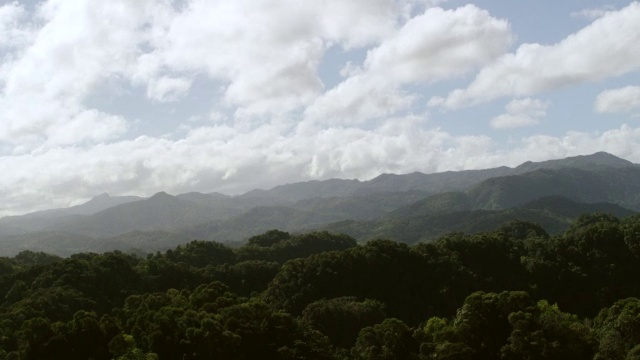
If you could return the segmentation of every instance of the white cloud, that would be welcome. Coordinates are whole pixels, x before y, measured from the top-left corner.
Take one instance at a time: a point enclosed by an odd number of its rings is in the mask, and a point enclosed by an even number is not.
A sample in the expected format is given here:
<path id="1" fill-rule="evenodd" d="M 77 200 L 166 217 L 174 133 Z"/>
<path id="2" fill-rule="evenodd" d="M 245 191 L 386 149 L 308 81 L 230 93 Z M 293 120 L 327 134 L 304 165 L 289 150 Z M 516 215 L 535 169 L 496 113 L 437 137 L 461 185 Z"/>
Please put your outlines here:
<path id="1" fill-rule="evenodd" d="M 116 138 L 124 133 L 128 126 L 124 118 L 87 108 L 82 103 L 98 83 L 110 77 L 129 73 L 136 63 L 139 44 L 145 36 L 141 29 L 149 18 L 148 14 L 152 1 L 117 1 L 96 3 L 87 0 L 72 1 L 52 0 L 40 4 L 35 15 L 28 19 L 25 15 L 14 16 L 13 29 L 33 26 L 28 41 L 16 42 L 11 54 L 12 60 L 4 63 L 1 74 L 3 86 L 0 96 L 1 107 L 0 140 L 12 144 L 17 152 L 29 151 L 43 147 L 96 143 Z"/>
<path id="2" fill-rule="evenodd" d="M 325 124 L 361 124 L 368 120 L 383 118 L 409 108 L 415 99 L 414 95 L 402 91 L 399 85 L 394 83 L 392 79 L 384 79 L 362 74 L 351 77 L 316 99 L 305 111 L 306 122 Z"/>
<path id="3" fill-rule="evenodd" d="M 123 134 L 128 128 L 126 120 L 120 117 L 108 114 L 92 109 L 85 109 L 72 100 L 65 101 L 61 100 L 57 101 L 33 94 L 26 94 L 19 96 L 0 97 L 0 109 L 2 109 L 0 125 L 0 141 L 14 145 L 14 152 L 24 152 L 44 147 L 71 145 L 80 145 L 88 143 L 95 143 L 114 139 Z"/>
<path id="4" fill-rule="evenodd" d="M 183 8 L 174 8 L 170 2 L 120 0 L 94 4 L 87 0 L 74 1 L 50 0 L 38 6 L 36 24 L 28 41 L 19 42 L 21 48 L 14 51 L 15 61 L 3 62 L 0 74 L 4 85 L 0 101 L 7 106 L 0 129 L 0 139 L 20 147 L 22 152 L 38 147 L 102 141 L 122 136 L 128 126 L 125 119 L 99 112 L 101 120 L 94 116 L 81 127 L 79 121 L 88 119 L 84 101 L 102 83 L 116 77 L 137 86 L 145 86 L 147 98 L 158 102 L 177 101 L 188 93 L 195 76 L 203 73 L 222 84 L 222 89 L 212 89 L 212 96 L 222 93 L 222 99 L 214 100 L 237 118 L 281 116 L 290 112 L 305 111 L 309 116 L 334 122 L 366 120 L 394 114 L 409 107 L 416 98 L 401 89 L 404 84 L 438 81 L 462 74 L 500 55 L 509 43 L 510 35 L 507 22 L 493 18 L 485 11 L 471 5 L 448 11 L 433 7 L 437 2 L 379 0 L 346 2 L 338 0 L 305 4 L 295 1 L 242 0 L 235 2 L 188 1 Z M 347 48 L 377 45 L 369 53 L 361 71 L 352 72 L 342 84 L 325 94 L 317 68 L 329 46 Z M 2 26 L 21 30 L 28 21 L 21 6 L 14 3 L 4 7 Z M 413 17 L 406 17 L 418 4 L 424 6 L 424 12 Z M 61 136 L 71 125 L 78 133 Z M 35 101 L 41 104 L 36 110 L 28 107 Z"/>
<path id="5" fill-rule="evenodd" d="M 23 48 L 31 39 L 33 35 L 33 31 L 27 23 L 27 13 L 24 8 L 17 1 L 0 6 L 0 90 L 4 85 L 8 74 L 14 61 L 16 61 L 17 54 L 15 52 Z"/>
<path id="6" fill-rule="evenodd" d="M 629 86 L 621 88 L 615 89 L 610 89 L 602 92 L 597 96 L 594 107 L 597 112 L 602 113 L 630 113 L 634 111 L 640 110 L 640 86 Z"/>
<path id="7" fill-rule="evenodd" d="M 31 29 L 25 23 L 27 13 L 22 5 L 20 5 L 17 1 L 0 6 L 0 52 L 4 49 L 20 47 L 29 41 L 32 34 Z"/>
<path id="8" fill-rule="evenodd" d="M 637 45 L 640 41 L 640 3 L 634 2 L 621 10 L 609 12 L 578 32 L 569 36 L 557 44 L 546 46 L 538 44 L 523 44 L 513 53 L 502 56 L 493 63 L 483 68 L 467 88 L 454 90 L 445 98 L 433 98 L 429 103 L 433 106 L 444 106 L 448 108 L 458 108 L 492 100 L 506 96 L 526 96 L 588 81 L 594 81 L 620 75 L 640 69 L 640 54 L 637 50 Z"/>
<path id="9" fill-rule="evenodd" d="M 0 47 L 11 47 L 11 61 L 3 58 L 0 69 L 1 102 L 8 107 L 4 113 L 0 137 L 27 149 L 32 148 L 38 143 L 47 142 L 54 146 L 60 143 L 47 138 L 52 126 L 64 127 L 63 121 L 73 121 L 74 115 L 86 111 L 83 102 L 99 84 L 115 77 L 136 86 L 145 85 L 147 97 L 155 102 L 177 101 L 188 92 L 195 76 L 203 73 L 222 84 L 223 98 L 214 100 L 241 118 L 285 113 L 298 110 L 315 99 L 323 90 L 323 84 L 317 74 L 317 68 L 328 46 L 340 46 L 346 48 L 368 46 L 376 43 L 395 30 L 408 8 L 413 6 L 409 2 L 389 0 L 327 1 L 320 3 L 303 3 L 296 1 L 243 0 L 232 2 L 192 0 L 177 8 L 168 0 L 118 0 L 95 4 L 88 0 L 71 1 L 49 0 L 39 4 L 35 14 L 26 14 L 26 10 L 16 2 L 0 7 Z M 30 98 L 44 103 L 41 110 L 25 111 L 23 99 Z M 119 122 L 111 135 L 123 134 Z M 77 141 L 83 142 L 93 136 L 79 135 Z M 56 109 L 66 109 L 64 116 L 57 116 Z M 221 91 L 215 88 L 210 98 Z M 52 109 L 51 116 L 42 116 Z M 24 115 L 34 112 L 33 118 Z"/>
<path id="10" fill-rule="evenodd" d="M 463 74 L 476 67 L 488 63 L 504 53 L 512 38 L 507 21 L 494 18 L 486 11 L 470 4 L 453 10 L 444 10 L 440 8 L 429 8 L 422 14 L 411 19 L 394 35 L 386 39 L 377 48 L 370 50 L 365 61 L 366 70 L 372 72 L 380 72 L 400 83 L 409 83 L 430 82 L 450 78 Z"/>
<path id="11" fill-rule="evenodd" d="M 52 98 L 61 96 L 79 98 L 88 93 L 96 82 L 111 74 L 127 72 L 128 67 L 134 64 L 138 50 L 138 44 L 142 35 L 139 31 L 147 19 L 145 5 L 148 1 L 121 1 L 94 3 L 87 0 L 70 2 L 53 0 L 43 4 L 40 10 L 41 17 L 45 22 L 32 43 L 25 49 L 24 54 L 13 66 L 6 79 L 5 91 L 8 96 L 33 92 Z"/>
<path id="12" fill-rule="evenodd" d="M 351 76 L 335 87 L 318 98 L 307 110 L 305 114 L 308 120 L 331 123 L 361 122 L 367 119 L 385 117 L 408 108 L 416 97 L 403 91 L 402 85 L 435 82 L 461 75 L 502 55 L 511 41 L 511 36 L 508 23 L 490 16 L 488 12 L 471 5 L 451 10 L 444 10 L 440 8 L 429 8 L 422 14 L 411 19 L 396 32 L 387 38 L 378 46 L 368 51 L 366 59 L 361 69 L 356 69 L 349 63 L 342 73 Z"/>
<path id="13" fill-rule="evenodd" d="M 394 29 L 404 7 L 394 0 L 303 2 L 291 0 L 274 2 L 263 0 L 243 0 L 228 2 L 194 0 L 189 2 L 184 10 L 173 15 L 165 29 L 165 33 L 152 40 L 153 51 L 140 58 L 140 68 L 136 78 L 147 81 L 168 69 L 187 72 L 205 72 L 212 78 L 225 83 L 224 98 L 229 106 L 237 107 L 239 115 L 258 115 L 268 113 L 283 113 L 306 105 L 322 92 L 323 84 L 317 74 L 317 68 L 328 46 L 359 47 L 377 42 Z"/>
<path id="14" fill-rule="evenodd" d="M 506 112 L 493 118 L 491 121 L 491 126 L 496 129 L 508 129 L 534 125 L 539 124 L 540 119 L 545 116 L 546 116 L 549 103 L 538 99 L 526 98 L 513 100 L 506 105 L 505 110 Z"/>

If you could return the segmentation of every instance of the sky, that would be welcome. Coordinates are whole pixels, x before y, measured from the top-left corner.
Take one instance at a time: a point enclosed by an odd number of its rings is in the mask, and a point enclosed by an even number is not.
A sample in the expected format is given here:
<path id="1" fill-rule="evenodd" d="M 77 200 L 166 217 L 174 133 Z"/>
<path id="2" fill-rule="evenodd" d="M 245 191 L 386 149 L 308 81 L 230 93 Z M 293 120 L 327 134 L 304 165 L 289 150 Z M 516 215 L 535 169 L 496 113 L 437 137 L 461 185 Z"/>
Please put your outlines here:
<path id="1" fill-rule="evenodd" d="M 80 204 L 99 194 L 149 196 L 160 191 L 176 194 L 192 191 L 234 194 L 293 182 L 337 178 L 368 180 L 382 173 L 437 172 L 451 170 L 478 169 L 606 151 L 640 164 L 640 3 L 635 1 L 547 0 L 530 1 L 346 0 L 301 1 L 297 0 L 80 0 L 0 1 L 0 216 Z"/>

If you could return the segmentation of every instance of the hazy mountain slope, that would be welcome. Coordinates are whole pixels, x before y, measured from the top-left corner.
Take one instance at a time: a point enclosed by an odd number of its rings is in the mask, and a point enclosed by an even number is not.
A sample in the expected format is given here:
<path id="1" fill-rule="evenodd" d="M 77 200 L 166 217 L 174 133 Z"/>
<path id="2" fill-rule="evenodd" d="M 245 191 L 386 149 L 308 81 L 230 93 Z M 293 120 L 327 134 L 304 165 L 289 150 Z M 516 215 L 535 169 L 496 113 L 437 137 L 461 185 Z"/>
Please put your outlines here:
<path id="1" fill-rule="evenodd" d="M 289 207 L 317 214 L 320 218 L 327 219 L 334 219 L 332 221 L 347 219 L 360 220 L 366 220 L 378 218 L 399 207 L 407 205 L 423 199 L 429 193 L 413 190 L 415 191 L 375 193 L 365 196 L 357 196 L 322 198 L 316 198 L 301 200 L 293 204 L 289 205 Z"/>
<path id="2" fill-rule="evenodd" d="M 24 250 L 39 251 L 61 256 L 68 256 L 75 253 L 91 251 L 96 251 L 95 249 L 98 244 L 95 239 L 84 235 L 69 233 L 48 231 L 50 232 L 36 232 L 25 234 L 6 236 L 2 238 L 2 246 L 0 249 L 0 256 L 12 256 Z"/>
<path id="3" fill-rule="evenodd" d="M 571 219 L 577 219 L 581 214 L 588 213 L 599 212 L 611 214 L 619 218 L 623 218 L 635 214 L 635 211 L 610 203 L 580 203 L 561 196 L 551 196 L 537 199 L 523 206 L 524 209 L 541 210 Z"/>
<path id="4" fill-rule="evenodd" d="M 145 231 L 135 230 L 114 237 L 101 240 L 98 245 L 95 251 L 102 252 L 117 250 L 126 251 L 131 251 L 136 250 L 145 253 L 150 253 L 176 247 L 178 245 L 186 243 L 195 239 L 184 233 L 173 231 L 164 231 L 160 230 L 150 231 Z"/>
<path id="5" fill-rule="evenodd" d="M 433 240 L 442 235 L 453 232 L 462 232 L 469 233 L 479 231 L 487 231 L 494 230 L 514 219 L 530 221 L 538 224 L 552 232 L 556 232 L 563 227 L 564 220 L 540 210 L 516 209 L 498 211 L 484 210 L 470 210 L 441 213 L 437 213 L 416 217 L 408 217 L 388 218 L 365 222 L 347 221 L 323 226 L 318 229 L 347 234 L 361 240 L 370 240 L 380 238 L 386 238 L 401 242 L 410 243 Z"/>
<path id="6" fill-rule="evenodd" d="M 389 213 L 389 216 L 394 217 L 424 216 L 439 213 L 443 213 L 468 210 L 474 210 L 474 201 L 463 192 L 445 192 L 428 197 L 408 205 L 400 207 Z"/>
<path id="7" fill-rule="evenodd" d="M 151 253 L 157 251 L 162 251 L 190 241 L 194 239 L 183 233 L 163 231 L 133 231 L 110 238 L 98 238 L 72 233 L 50 231 L 8 236 L 3 238 L 0 250 L 0 256 L 13 256 L 23 250 L 40 251 L 65 257 L 79 252 L 91 252 L 100 253 L 117 250 L 126 252 L 135 251 L 142 253 Z"/>
<path id="8" fill-rule="evenodd" d="M 638 166 L 638 165 L 624 159 L 619 158 L 611 154 L 604 152 L 598 152 L 593 154 L 570 157 L 562 159 L 551 160 L 539 162 L 534 162 L 528 161 L 516 167 L 513 172 L 515 174 L 521 174 L 541 169 L 558 169 L 571 167 L 586 170 L 599 170 L 605 167 L 614 168 L 631 167 Z"/>
<path id="9" fill-rule="evenodd" d="M 284 206 L 275 206 L 271 207 L 260 207 L 252 209 L 244 214 L 226 220 L 214 221 L 180 229 L 179 232 L 185 233 L 194 238 L 212 240 L 223 242 L 233 242 L 245 240 L 250 237 L 274 229 L 279 229 L 285 231 L 290 231 L 303 228 L 317 226 L 333 221 L 336 221 L 337 217 L 330 215 L 324 216 L 320 214 Z"/>
<path id="10" fill-rule="evenodd" d="M 91 215 L 109 208 L 115 206 L 141 200 L 142 198 L 134 196 L 118 196 L 112 197 L 105 193 L 95 197 L 83 204 L 67 208 L 53 209 L 35 212 L 19 216 L 9 216 L 0 219 L 0 234 L 7 235 L 14 235 L 33 232 L 45 231 L 54 227 L 59 224 L 81 219 L 85 216 Z"/>
<path id="11" fill-rule="evenodd" d="M 269 190 L 263 190 L 259 189 L 248 192 L 240 196 L 240 198 L 249 199 L 276 199 L 287 202 L 295 202 L 304 199 L 313 198 L 350 196 L 354 194 L 362 183 L 358 180 L 329 179 L 322 181 L 313 181 L 301 182 L 277 186 Z"/>
<path id="12" fill-rule="evenodd" d="M 188 200 L 211 208 L 220 212 L 219 218 L 236 215 L 256 207 L 267 206 L 271 206 L 291 203 L 290 201 L 273 197 L 258 197 L 230 196 L 218 193 L 206 193 L 190 192 L 188 193 L 176 195 L 177 198 Z"/>
<path id="13" fill-rule="evenodd" d="M 78 215 L 60 215 L 53 217 L 43 217 L 27 216 L 29 215 L 17 216 L 9 216 L 0 219 L 0 236 L 7 236 L 46 231 L 60 224 L 77 220 L 79 220 L 86 216 Z"/>
<path id="14" fill-rule="evenodd" d="M 314 227 L 346 219 L 353 219 L 364 220 L 377 218 L 386 215 L 389 211 L 401 206 L 415 201 L 424 197 L 424 193 L 417 191 L 374 194 L 367 196 L 359 196 L 307 199 L 285 206 L 285 205 L 257 207 L 252 209 L 243 214 L 225 220 L 215 221 L 184 228 L 178 231 L 189 234 L 193 238 L 213 239 L 220 241 L 240 241 L 272 229 L 278 229 L 286 231 L 295 231 Z"/>
<path id="15" fill-rule="evenodd" d="M 588 204 L 578 203 L 562 197 L 551 197 L 536 200 L 523 207 L 497 211 L 481 210 L 406 214 L 401 216 L 399 211 L 382 219 L 367 221 L 358 221 L 348 220 L 322 225 L 311 226 L 318 217 L 312 213 L 286 207 L 258 208 L 247 213 L 228 220 L 201 224 L 175 231 L 131 231 L 114 237 L 102 238 L 63 232 L 41 232 L 3 237 L 0 256 L 12 256 L 23 250 L 41 251 L 62 256 L 68 256 L 77 252 L 138 251 L 146 253 L 164 250 L 197 239 L 233 242 L 245 240 L 251 236 L 276 228 L 291 231 L 299 231 L 308 228 L 344 233 L 361 240 L 380 238 L 388 238 L 409 243 L 430 240 L 453 231 L 471 232 L 495 230 L 505 223 L 515 219 L 531 221 L 539 224 L 552 234 L 564 231 L 570 223 L 581 214 L 592 212 L 607 212 L 621 218 L 635 213 L 630 210 L 608 203 Z"/>
<path id="16" fill-rule="evenodd" d="M 408 211 L 410 207 L 406 207 L 401 211 L 392 212 L 388 217 L 371 221 L 344 221 L 322 226 L 317 230 L 325 230 L 347 234 L 361 240 L 367 240 L 379 238 L 389 238 L 393 240 L 412 243 L 434 239 L 447 233 L 459 231 L 469 233 L 481 231 L 491 231 L 512 220 L 522 220 L 536 223 L 552 234 L 560 233 L 567 229 L 571 222 L 584 213 L 607 212 L 619 217 L 624 217 L 634 214 L 635 212 L 613 204 L 601 203 L 594 204 L 578 203 L 562 197 L 551 197 L 537 200 L 522 207 L 499 210 L 473 210 L 429 212 L 417 207 L 419 212 L 412 214 Z"/>
<path id="17" fill-rule="evenodd" d="M 100 195 L 93 198 L 89 201 L 83 204 L 64 209 L 59 209 L 58 211 L 74 215 L 92 215 L 94 214 L 112 207 L 137 201 L 143 200 L 144 198 L 136 196 L 111 196 L 106 193 Z"/>
<path id="18" fill-rule="evenodd" d="M 640 211 L 640 167 L 631 166 L 619 168 L 606 167 L 596 170 L 586 170 L 574 168 L 550 169 L 542 169 L 523 174 L 489 179 L 469 190 L 468 194 L 475 202 L 475 208 L 494 209 L 502 209 L 522 205 L 533 200 L 543 197 L 558 195 L 580 202 L 609 202 Z"/>
<path id="19" fill-rule="evenodd" d="M 176 198 L 189 201 L 208 208 L 209 209 L 210 219 L 223 219 L 242 214 L 242 213 L 251 208 L 259 205 L 247 205 L 246 202 L 237 198 L 218 193 L 209 193 L 207 194 L 195 192 L 189 192 L 191 193 L 180 194 L 175 196 Z"/>
<path id="20" fill-rule="evenodd" d="M 386 174 L 381 175 L 369 181 L 363 183 L 358 191 L 361 193 L 370 193 L 392 191 L 400 191 L 419 190 L 428 192 L 432 194 L 436 193 L 456 191 L 464 190 L 480 182 L 493 177 L 507 175 L 511 173 L 513 169 L 504 166 L 496 168 L 479 170 L 450 171 L 438 173 L 426 174 L 418 172 L 404 175 Z"/>
<path id="21" fill-rule="evenodd" d="M 623 218 L 635 212 L 616 205 L 605 203 L 587 204 L 560 197 L 538 200 L 522 207 L 498 210 L 473 210 L 468 208 L 472 201 L 462 193 L 444 193 L 401 208 L 377 219 L 353 220 L 320 212 L 306 211 L 283 206 L 255 208 L 247 213 L 228 220 L 197 225 L 180 231 L 189 233 L 191 237 L 221 241 L 241 241 L 251 236 L 273 229 L 278 229 L 286 231 L 327 230 L 333 232 L 342 232 L 361 240 L 380 238 L 387 238 L 410 243 L 432 239 L 453 231 L 473 232 L 494 230 L 509 221 L 519 219 L 537 223 L 551 233 L 558 233 L 564 231 L 570 222 L 583 213 L 596 212 L 607 212 Z M 453 208 L 450 203 L 461 205 Z M 440 206 L 433 204 L 439 202 Z"/>
<path id="22" fill-rule="evenodd" d="M 442 192 L 463 190 L 489 178 L 510 174 L 513 169 L 505 167 L 491 169 L 458 171 L 454 172 L 450 171 L 441 173 L 425 174 L 417 172 L 409 174 L 398 175 L 394 174 L 383 174 L 369 181 L 332 179 L 323 181 L 311 181 L 278 186 L 268 190 L 252 190 L 239 198 L 252 199 L 276 199 L 282 202 L 296 202 L 302 200 L 316 198 L 328 198 L 358 196 L 391 192 L 419 191 L 430 194 Z"/>
<path id="23" fill-rule="evenodd" d="M 211 208 L 191 201 L 178 198 L 161 192 L 148 199 L 121 205 L 102 211 L 84 219 L 61 225 L 59 230 L 97 237 L 106 237 L 119 235 L 134 230 L 161 230 L 174 229 L 206 222 L 213 219 Z"/>
<path id="24" fill-rule="evenodd" d="M 66 208 L 53 209 L 35 212 L 20 216 L 23 218 L 52 218 L 70 215 L 92 215 L 96 213 L 118 205 L 124 204 L 136 201 L 143 200 L 144 198 L 136 196 L 111 196 L 106 193 L 94 197 L 86 203 Z"/>

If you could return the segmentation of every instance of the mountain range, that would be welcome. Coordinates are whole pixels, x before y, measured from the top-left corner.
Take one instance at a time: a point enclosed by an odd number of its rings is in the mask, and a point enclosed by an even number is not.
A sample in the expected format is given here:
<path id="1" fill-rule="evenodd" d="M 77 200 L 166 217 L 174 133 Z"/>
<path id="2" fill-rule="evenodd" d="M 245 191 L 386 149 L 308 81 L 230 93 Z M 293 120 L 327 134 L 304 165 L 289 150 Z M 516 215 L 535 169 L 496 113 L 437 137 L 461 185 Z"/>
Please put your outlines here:
<path id="1" fill-rule="evenodd" d="M 361 241 L 382 237 L 410 243 L 430 240 L 452 231 L 490 231 L 513 219 L 536 222 L 552 234 L 564 231 L 570 222 L 585 212 L 608 212 L 620 217 L 629 216 L 640 210 L 640 166 L 602 151 L 594 154 L 540 162 L 526 162 L 514 168 L 506 167 L 478 170 L 452 171 L 439 173 L 383 174 L 369 181 L 335 179 L 294 183 L 278 186 L 268 190 L 254 190 L 238 196 L 191 192 L 175 196 L 162 192 L 147 198 L 102 194 L 81 205 L 68 208 L 43 211 L 0 219 L 0 255 L 11 255 L 23 250 L 43 251 L 65 256 L 77 252 L 123 250 L 158 251 L 195 239 L 202 239 L 234 243 L 275 228 L 291 232 L 317 230 L 347 233 Z"/>

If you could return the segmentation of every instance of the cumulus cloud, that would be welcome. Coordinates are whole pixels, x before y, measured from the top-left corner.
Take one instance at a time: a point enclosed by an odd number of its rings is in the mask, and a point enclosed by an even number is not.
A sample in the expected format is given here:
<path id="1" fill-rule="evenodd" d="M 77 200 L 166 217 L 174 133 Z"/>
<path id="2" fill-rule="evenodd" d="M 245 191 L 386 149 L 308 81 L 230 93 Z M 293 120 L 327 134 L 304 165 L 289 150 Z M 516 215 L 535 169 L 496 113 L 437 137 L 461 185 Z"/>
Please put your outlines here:
<path id="1" fill-rule="evenodd" d="M 342 2 L 337 0 L 311 6 L 294 1 L 279 2 L 263 1 L 216 2 L 197 0 L 187 2 L 183 8 L 173 7 L 170 1 L 113 1 L 96 4 L 86 0 L 72 1 L 51 0 L 42 3 L 35 14 L 30 14 L 40 26 L 28 38 L 25 9 L 16 3 L 1 7 L 0 22 L 0 46 L 13 46 L 13 61 L 3 60 L 0 81 L 4 84 L 1 102 L 6 105 L 0 139 L 29 150 L 44 143 L 48 146 L 61 145 L 60 137 L 52 138 L 50 133 L 61 133 L 67 122 L 78 122 L 89 117 L 78 116 L 90 110 L 84 107 L 84 101 L 100 83 L 115 77 L 147 88 L 146 94 L 149 99 L 159 102 L 179 100 L 188 92 L 195 76 L 203 72 L 222 83 L 223 101 L 240 116 L 283 113 L 297 109 L 313 100 L 324 89 L 316 70 L 328 46 L 355 47 L 376 42 L 395 28 L 404 11 L 405 3 L 387 0 Z M 94 127 L 96 116 L 83 127 L 78 126 L 77 142 L 118 137 L 127 126 L 110 114 L 94 113 L 104 115 L 98 127 Z M 25 99 L 42 104 L 39 109 L 29 110 Z M 61 144 L 73 142 L 70 134 Z M 113 125 L 109 136 L 104 136 L 109 125 Z M 57 125 L 60 131 L 51 131 Z M 100 128 L 98 136 L 92 133 Z"/>
<path id="2" fill-rule="evenodd" d="M 628 86 L 622 88 L 605 90 L 597 96 L 594 107 L 597 112 L 602 113 L 629 113 L 640 110 L 640 86 Z"/>
<path id="3" fill-rule="evenodd" d="M 583 29 L 554 45 L 526 44 L 519 46 L 516 52 L 504 55 L 491 64 L 481 70 L 474 80 L 464 89 L 458 89 L 450 92 L 446 98 L 431 98 L 430 106 L 443 106 L 449 108 L 458 108 L 492 100 L 506 96 L 526 96 L 588 81 L 594 81 L 620 75 L 640 69 L 640 54 L 637 50 L 637 45 L 640 41 L 640 3 L 634 2 L 621 10 L 608 12 Z"/>
<path id="4" fill-rule="evenodd" d="M 34 94 L 26 94 L 0 97 L 0 108 L 2 112 L 0 126 L 0 141 L 14 146 L 14 152 L 26 152 L 45 147 L 80 145 L 101 142 L 114 139 L 123 134 L 127 129 L 128 125 L 125 119 L 119 116 L 109 114 L 93 109 L 85 109 L 72 100 L 58 101 Z"/>
<path id="5" fill-rule="evenodd" d="M 136 1 L 104 2 L 97 4 L 90 1 L 51 1 L 42 4 L 38 11 L 39 17 L 45 24 L 38 32 L 33 42 L 24 49 L 24 53 L 13 65 L 6 77 L 5 93 L 9 95 L 36 92 L 52 98 L 63 96 L 79 98 L 86 94 L 96 82 L 111 74 L 126 72 L 127 68 L 135 63 L 140 35 L 138 31 L 144 24 L 147 18 L 145 4 L 150 1 Z"/>
<path id="6" fill-rule="evenodd" d="M 540 119 L 546 116 L 549 103 L 538 99 L 526 98 L 513 100 L 506 105 L 504 113 L 495 117 L 491 121 L 491 126 L 496 129 L 508 129 L 534 125 L 538 124 Z"/>
<path id="7" fill-rule="evenodd" d="M 366 72 L 381 72 L 401 83 L 430 82 L 450 78 L 463 74 L 476 67 L 487 63 L 503 54 L 512 39 L 507 21 L 492 17 L 488 12 L 473 5 L 468 5 L 452 10 L 445 10 L 441 8 L 428 8 L 424 13 L 409 20 L 397 33 L 386 39 L 377 47 L 369 51 L 365 63 Z"/>
<path id="8" fill-rule="evenodd" d="M 169 2 L 119 0 L 96 5 L 87 0 L 70 2 L 51 0 L 40 4 L 35 15 L 39 26 L 30 37 L 11 34 L 10 39 L 31 39 L 17 42 L 22 48 L 13 52 L 16 61 L 3 63 L 2 79 L 4 86 L 0 101 L 7 106 L 0 139 L 26 150 L 42 146 L 56 146 L 78 142 L 111 140 L 124 134 L 128 126 L 125 119 L 100 111 L 92 111 L 93 117 L 79 116 L 92 110 L 84 107 L 84 101 L 100 83 L 115 77 L 146 88 L 146 97 L 155 102 L 177 101 L 188 94 L 195 76 L 204 73 L 222 86 L 211 93 L 223 94 L 216 102 L 232 110 L 238 118 L 278 116 L 303 109 L 307 117 L 331 122 L 360 121 L 391 115 L 408 108 L 416 98 L 401 88 L 407 84 L 442 80 L 463 74 L 503 53 L 511 38 L 507 22 L 491 17 L 488 12 L 471 5 L 447 11 L 434 6 L 439 2 L 378 0 L 338 1 L 304 4 L 291 0 L 281 2 L 246 0 L 234 2 L 189 1 L 182 7 L 175 7 Z M 375 45 L 358 71 L 351 73 L 343 83 L 326 93 L 316 70 L 329 46 L 339 46 L 345 49 Z M 2 8 L 0 24 L 5 28 L 20 29 L 25 28 L 25 10 L 15 2 Z M 84 126 L 72 126 L 78 133 L 61 137 L 62 130 L 91 118 Z M 411 9 L 424 9 L 422 13 L 411 18 Z M 43 104 L 37 109 L 29 109 L 29 102 Z"/>
<path id="9" fill-rule="evenodd" d="M 189 73 L 202 72 L 224 84 L 224 100 L 230 105 L 238 108 L 240 114 L 283 113 L 308 104 L 323 90 L 323 84 L 317 73 L 317 68 L 329 46 L 341 46 L 345 48 L 365 46 L 378 41 L 394 30 L 404 10 L 403 4 L 392 0 L 348 1 L 333 0 L 321 2 L 247 0 L 220 2 L 194 0 L 188 3 L 184 10 L 175 13 L 164 29 L 164 33 L 151 40 L 154 50 L 141 57 L 137 79 L 147 81 L 167 69 Z"/>
<path id="10" fill-rule="evenodd" d="M 389 83 L 387 79 L 373 77 L 362 74 L 350 77 L 334 88 L 318 97 L 305 111 L 305 121 L 315 124 L 319 123 L 324 125 L 355 124 L 362 124 L 367 120 L 376 119 L 388 116 L 409 108 L 415 99 L 415 95 L 402 91 L 399 84 Z"/>
<path id="11" fill-rule="evenodd" d="M 0 96 L 0 105 L 2 109 L 0 128 L 0 140 L 15 146 L 14 151 L 29 151 L 43 147 L 96 143 L 116 138 L 124 133 L 128 126 L 124 118 L 86 107 L 82 103 L 96 85 L 111 76 L 128 73 L 136 63 L 139 42 L 144 36 L 140 29 L 144 26 L 151 1 L 127 1 L 94 3 L 90 1 L 69 1 L 53 0 L 40 4 L 30 20 L 21 15 L 25 10 L 14 5 L 12 29 L 30 28 L 23 23 L 33 24 L 30 35 L 24 37 L 29 41 L 20 41 L 14 44 L 11 61 L 5 61 L 1 75 L 3 87 Z"/>
<path id="12" fill-rule="evenodd" d="M 29 41 L 32 34 L 31 28 L 24 23 L 28 13 L 17 1 L 0 6 L 0 51 L 9 48 L 19 48 Z"/>
<path id="13" fill-rule="evenodd" d="M 402 91 L 402 85 L 421 83 L 430 83 L 447 79 L 461 75 L 496 58 L 504 53 L 512 38 L 507 21 L 494 18 L 486 11 L 472 5 L 468 5 L 452 10 L 444 10 L 440 8 L 427 8 L 424 13 L 409 20 L 399 30 L 388 37 L 378 46 L 368 51 L 363 67 L 356 70 L 350 63 L 343 73 L 353 75 L 318 98 L 306 111 L 307 118 L 317 121 L 334 122 L 360 122 L 366 119 L 387 116 L 409 107 L 415 99 L 414 95 Z"/>

